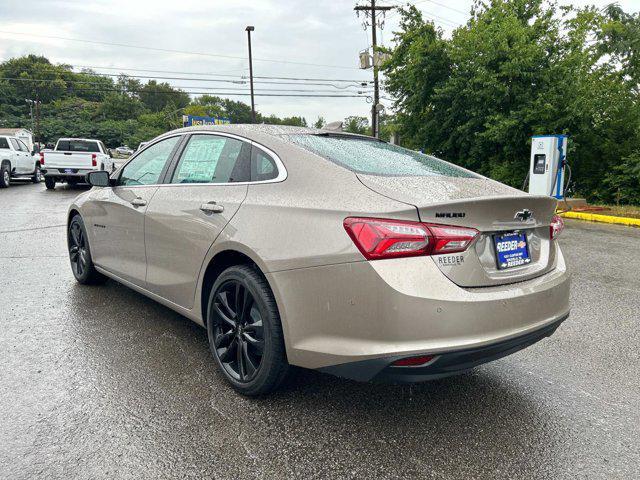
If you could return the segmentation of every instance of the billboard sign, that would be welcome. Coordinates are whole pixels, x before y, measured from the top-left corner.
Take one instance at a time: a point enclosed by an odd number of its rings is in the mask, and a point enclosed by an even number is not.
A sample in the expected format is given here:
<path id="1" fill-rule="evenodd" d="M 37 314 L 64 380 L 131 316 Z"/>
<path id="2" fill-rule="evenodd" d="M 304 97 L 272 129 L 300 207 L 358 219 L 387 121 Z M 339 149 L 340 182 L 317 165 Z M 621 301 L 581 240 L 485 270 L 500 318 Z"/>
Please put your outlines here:
<path id="1" fill-rule="evenodd" d="M 183 127 L 193 126 L 214 125 L 231 124 L 230 118 L 218 117 L 196 116 L 192 115 L 183 115 Z"/>

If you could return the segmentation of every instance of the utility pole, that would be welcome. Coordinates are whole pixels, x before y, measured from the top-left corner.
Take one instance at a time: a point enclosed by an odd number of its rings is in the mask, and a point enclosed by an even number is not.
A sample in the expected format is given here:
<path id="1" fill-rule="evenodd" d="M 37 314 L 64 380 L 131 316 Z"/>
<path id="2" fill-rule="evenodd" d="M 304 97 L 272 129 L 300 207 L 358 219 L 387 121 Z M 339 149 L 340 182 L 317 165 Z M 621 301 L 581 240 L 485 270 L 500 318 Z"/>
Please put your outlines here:
<path id="1" fill-rule="evenodd" d="M 36 94 L 35 106 L 36 112 L 36 128 L 34 133 L 35 133 L 36 142 L 40 142 L 41 141 L 40 134 L 40 105 L 39 96 L 40 95 Z"/>
<path id="2" fill-rule="evenodd" d="M 373 66 L 374 84 L 374 99 L 372 107 L 371 121 L 372 127 L 372 135 L 377 138 L 379 137 L 378 118 L 379 92 L 378 63 L 376 54 L 377 42 L 377 33 L 376 12 L 379 11 L 385 12 L 395 8 L 392 6 L 376 6 L 376 0 L 371 0 L 371 4 L 366 6 L 357 6 L 353 9 L 357 12 L 364 11 L 366 15 L 371 17 L 372 39 Z"/>
<path id="3" fill-rule="evenodd" d="M 251 107 L 252 113 L 252 123 L 256 123 L 255 105 L 254 98 L 253 74 L 252 63 L 251 35 L 251 32 L 255 30 L 254 26 L 247 26 L 245 30 L 247 31 L 248 39 L 248 47 L 250 78 Z"/>

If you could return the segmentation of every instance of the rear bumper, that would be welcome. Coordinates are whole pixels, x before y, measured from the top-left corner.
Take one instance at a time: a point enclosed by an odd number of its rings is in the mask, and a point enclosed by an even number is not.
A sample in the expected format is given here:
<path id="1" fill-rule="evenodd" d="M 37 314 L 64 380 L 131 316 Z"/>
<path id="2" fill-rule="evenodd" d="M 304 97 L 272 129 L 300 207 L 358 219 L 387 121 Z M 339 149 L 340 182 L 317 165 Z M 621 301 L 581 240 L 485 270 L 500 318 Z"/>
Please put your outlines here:
<path id="1" fill-rule="evenodd" d="M 499 359 L 523 349 L 553 334 L 560 324 L 568 318 L 567 314 L 542 328 L 514 338 L 479 347 L 444 353 L 437 356 L 425 366 L 413 367 L 398 367 L 391 364 L 407 356 L 397 356 L 374 359 L 332 366 L 318 369 L 323 372 L 359 381 L 370 381 L 392 383 L 415 383 L 438 379 L 462 373 L 482 364 Z"/>
<path id="2" fill-rule="evenodd" d="M 65 168 L 50 168 L 40 170 L 45 177 L 52 177 L 62 179 L 70 178 L 74 178 L 80 181 L 84 181 L 86 176 L 89 172 L 96 171 L 95 169 L 80 169 L 72 168 L 70 172 L 65 172 Z"/>
<path id="3" fill-rule="evenodd" d="M 554 268 L 549 272 L 533 279 L 507 285 L 477 288 L 462 288 L 449 280 L 429 258 L 419 257 L 342 264 L 268 273 L 267 277 L 277 300 L 283 327 L 288 360 L 292 365 L 328 371 L 326 368 L 380 359 L 380 368 L 369 377 L 375 376 L 394 359 L 420 355 L 443 355 L 479 349 L 526 336 L 555 324 L 568 316 L 570 279 L 562 254 L 558 248 Z"/>

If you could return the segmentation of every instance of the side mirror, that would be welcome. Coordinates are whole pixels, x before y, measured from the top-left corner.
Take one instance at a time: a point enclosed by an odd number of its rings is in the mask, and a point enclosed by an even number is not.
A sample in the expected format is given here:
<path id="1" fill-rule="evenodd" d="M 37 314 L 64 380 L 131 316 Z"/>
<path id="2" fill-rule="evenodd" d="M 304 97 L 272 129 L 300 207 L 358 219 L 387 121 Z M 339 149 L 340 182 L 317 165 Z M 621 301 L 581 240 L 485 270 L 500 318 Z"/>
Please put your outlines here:
<path id="1" fill-rule="evenodd" d="M 110 186 L 110 177 L 108 171 L 96 171 L 90 172 L 86 175 L 86 180 L 90 185 L 100 187 L 106 187 Z"/>

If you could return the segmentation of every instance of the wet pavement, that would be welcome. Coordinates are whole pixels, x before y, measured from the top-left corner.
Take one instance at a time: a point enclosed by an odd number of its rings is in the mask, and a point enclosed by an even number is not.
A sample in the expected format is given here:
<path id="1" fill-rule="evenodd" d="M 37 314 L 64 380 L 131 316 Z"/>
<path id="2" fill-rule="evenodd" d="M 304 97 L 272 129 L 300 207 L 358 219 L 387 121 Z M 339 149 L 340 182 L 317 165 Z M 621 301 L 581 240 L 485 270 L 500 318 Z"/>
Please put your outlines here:
<path id="1" fill-rule="evenodd" d="M 205 331 L 185 318 L 112 281 L 101 287 L 83 287 L 74 282 L 66 257 L 64 223 L 68 204 L 81 189 L 59 188 L 50 193 L 43 185 L 21 184 L 0 192 L 0 478 L 310 478 L 640 478 L 640 230 L 570 221 L 561 241 L 573 271 L 572 315 L 552 337 L 514 355 L 486 365 L 466 375 L 414 386 L 363 384 L 302 370 L 283 390 L 265 399 L 245 399 L 227 387 L 209 355 Z"/>

